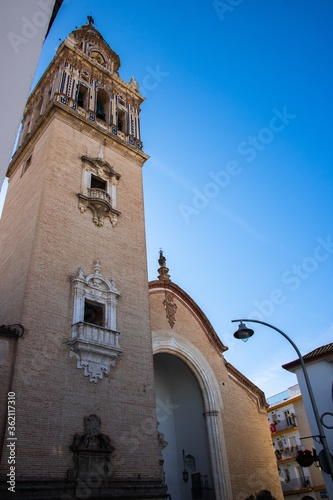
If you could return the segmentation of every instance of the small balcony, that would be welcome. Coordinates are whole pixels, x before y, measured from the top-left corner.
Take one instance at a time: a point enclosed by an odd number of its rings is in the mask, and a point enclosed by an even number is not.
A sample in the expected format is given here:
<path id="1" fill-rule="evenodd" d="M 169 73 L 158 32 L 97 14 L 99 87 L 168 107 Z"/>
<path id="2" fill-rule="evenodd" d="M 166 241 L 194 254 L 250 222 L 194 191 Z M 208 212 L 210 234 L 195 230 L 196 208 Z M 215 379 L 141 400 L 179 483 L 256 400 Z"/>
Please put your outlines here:
<path id="1" fill-rule="evenodd" d="M 97 188 L 88 188 L 88 194 L 90 198 L 92 198 L 105 201 L 106 202 L 110 205 L 111 208 L 112 204 L 112 200 L 110 196 L 105 190 Z"/>
<path id="2" fill-rule="evenodd" d="M 303 476 L 305 477 L 291 479 L 287 481 L 281 481 L 281 483 L 282 489 L 284 494 L 288 493 L 292 493 L 301 490 L 306 490 L 311 489 L 311 485 L 309 476 Z"/>
<path id="3" fill-rule="evenodd" d="M 302 448 L 297 446 L 294 447 L 275 450 L 276 461 L 280 462 L 286 460 L 295 459 L 297 455 L 298 450 Z"/>
<path id="4" fill-rule="evenodd" d="M 271 434 L 276 434 L 283 431 L 290 430 L 297 428 L 297 425 L 295 416 L 293 415 L 284 420 L 280 421 L 272 422 L 269 425 Z"/>
<path id="5" fill-rule="evenodd" d="M 105 190 L 97 188 L 88 188 L 87 194 L 79 193 L 77 195 L 79 199 L 79 208 L 82 213 L 86 211 L 87 208 L 92 212 L 93 216 L 93 222 L 98 226 L 103 226 L 104 224 L 103 220 L 108 216 L 113 227 L 117 224 L 118 217 L 121 213 L 112 207 L 112 199 L 108 193 Z"/>
<path id="6" fill-rule="evenodd" d="M 72 325 L 72 338 L 68 342 L 71 357 L 75 357 L 77 362 L 77 368 L 84 369 L 84 375 L 89 377 L 89 381 L 97 383 L 97 379 L 102 379 L 104 375 L 108 375 L 110 371 L 110 366 L 114 366 L 118 358 L 123 351 L 119 345 L 119 337 L 120 333 L 97 325 L 83 322 L 79 322 Z"/>
<path id="7" fill-rule="evenodd" d="M 119 337 L 120 333 L 116 331 L 110 330 L 101 326 L 84 322 L 78 322 L 72 326 L 72 340 L 78 340 L 87 342 L 112 348 L 119 348 Z"/>

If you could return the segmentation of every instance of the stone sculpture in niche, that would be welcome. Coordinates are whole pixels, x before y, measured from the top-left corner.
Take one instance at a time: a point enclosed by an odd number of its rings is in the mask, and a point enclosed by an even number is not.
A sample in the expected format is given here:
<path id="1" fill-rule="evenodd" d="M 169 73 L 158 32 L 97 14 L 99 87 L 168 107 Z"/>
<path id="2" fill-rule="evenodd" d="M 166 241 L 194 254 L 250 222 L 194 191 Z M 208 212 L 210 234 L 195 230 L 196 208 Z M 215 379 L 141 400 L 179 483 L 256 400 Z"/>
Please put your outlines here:
<path id="1" fill-rule="evenodd" d="M 110 464 L 110 456 L 114 449 L 111 444 L 109 436 L 101 433 L 101 420 L 97 415 L 94 414 L 84 417 L 84 434 L 75 434 L 71 448 L 73 452 L 74 467 L 67 472 L 68 478 L 76 481 L 76 495 L 80 498 L 81 492 L 88 487 L 91 489 L 96 489 L 106 484 L 107 480 L 111 475 Z"/>

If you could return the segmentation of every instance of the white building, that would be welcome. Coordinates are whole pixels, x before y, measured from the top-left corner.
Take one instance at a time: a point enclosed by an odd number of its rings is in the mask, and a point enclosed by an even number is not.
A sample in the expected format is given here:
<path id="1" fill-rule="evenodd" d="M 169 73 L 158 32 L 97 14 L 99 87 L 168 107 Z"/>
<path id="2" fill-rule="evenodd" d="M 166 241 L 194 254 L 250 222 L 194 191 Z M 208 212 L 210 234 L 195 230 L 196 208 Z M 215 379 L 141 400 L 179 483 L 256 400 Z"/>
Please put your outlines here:
<path id="1" fill-rule="evenodd" d="M 299 450 L 308 450 L 312 452 L 314 445 L 309 426 L 299 386 L 296 385 L 281 393 L 268 399 L 269 406 L 268 413 L 268 420 L 275 452 L 281 484 L 285 498 L 292 499 L 301 499 L 305 500 L 327 498 L 326 489 L 321 471 L 313 465 L 309 467 L 302 467 L 296 460 Z"/>
<path id="2" fill-rule="evenodd" d="M 319 347 L 305 355 L 303 357 L 315 397 L 319 413 L 324 429 L 329 448 L 332 456 L 333 444 L 333 397 L 332 393 L 333 383 L 333 342 L 332 343 Z M 311 435 L 315 436 L 319 434 L 311 403 L 307 389 L 302 368 L 299 359 L 286 364 L 282 367 L 296 374 L 303 398 L 305 408 L 311 431 Z M 324 471 L 323 475 L 329 498 L 333 498 L 333 484 L 331 476 Z M 323 447 L 321 443 L 316 440 L 315 447 L 318 455 L 322 458 L 323 454 Z"/>

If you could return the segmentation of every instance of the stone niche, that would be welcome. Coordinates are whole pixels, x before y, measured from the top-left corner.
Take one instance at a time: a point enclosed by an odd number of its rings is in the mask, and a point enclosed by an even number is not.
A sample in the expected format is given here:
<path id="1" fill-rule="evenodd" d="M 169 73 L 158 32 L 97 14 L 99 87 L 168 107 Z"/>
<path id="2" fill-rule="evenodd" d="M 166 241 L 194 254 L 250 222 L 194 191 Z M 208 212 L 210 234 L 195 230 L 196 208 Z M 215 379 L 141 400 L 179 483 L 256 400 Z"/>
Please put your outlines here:
<path id="1" fill-rule="evenodd" d="M 108 479 L 112 474 L 110 466 L 110 458 L 114 448 L 111 444 L 109 437 L 101 432 L 101 420 L 97 415 L 94 414 L 84 417 L 84 434 L 75 434 L 71 448 L 73 455 L 74 467 L 67 471 L 68 479 L 75 482 L 75 495 L 79 498 L 85 498 L 85 492 L 98 489 L 106 486 Z"/>

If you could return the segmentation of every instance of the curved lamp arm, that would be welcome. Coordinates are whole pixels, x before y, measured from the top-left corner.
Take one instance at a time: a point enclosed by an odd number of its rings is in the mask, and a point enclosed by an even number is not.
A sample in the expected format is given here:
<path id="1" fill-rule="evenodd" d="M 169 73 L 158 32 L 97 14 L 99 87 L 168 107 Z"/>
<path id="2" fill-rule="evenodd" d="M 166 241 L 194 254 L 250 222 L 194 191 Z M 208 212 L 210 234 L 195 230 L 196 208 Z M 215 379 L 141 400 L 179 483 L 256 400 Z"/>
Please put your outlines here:
<path id="1" fill-rule="evenodd" d="M 307 388 L 310 400 L 315 418 L 319 433 L 319 437 L 321 442 L 323 446 L 324 451 L 329 473 L 333 483 L 333 463 L 331 455 L 328 446 L 323 426 L 321 420 L 311 384 L 305 364 L 302 356 L 298 348 L 294 342 L 283 331 L 272 325 L 268 323 L 259 320 L 249 319 L 237 319 L 231 321 L 236 322 L 244 323 L 242 322 L 256 323 L 264 325 L 276 331 L 284 337 L 292 345 L 296 352 L 299 358 Z"/>

